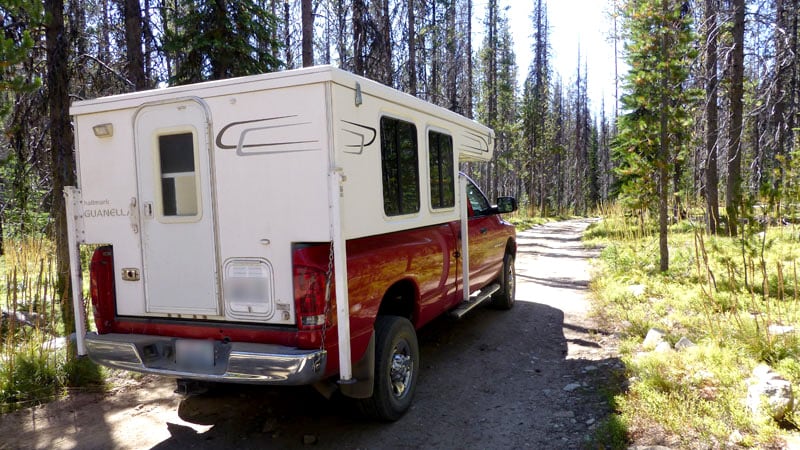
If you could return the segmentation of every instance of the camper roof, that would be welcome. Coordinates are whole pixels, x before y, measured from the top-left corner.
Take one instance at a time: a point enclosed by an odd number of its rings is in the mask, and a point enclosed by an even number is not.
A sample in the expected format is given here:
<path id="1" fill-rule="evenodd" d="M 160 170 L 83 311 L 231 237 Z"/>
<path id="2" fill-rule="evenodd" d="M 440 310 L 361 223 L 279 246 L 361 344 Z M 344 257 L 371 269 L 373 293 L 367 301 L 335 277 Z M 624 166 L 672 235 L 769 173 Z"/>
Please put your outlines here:
<path id="1" fill-rule="evenodd" d="M 324 65 L 306 68 L 190 84 L 110 96 L 74 102 L 70 109 L 70 114 L 74 116 L 131 108 L 137 108 L 143 105 L 186 98 L 204 98 L 239 94 L 255 91 L 328 82 L 332 82 L 355 90 L 358 85 L 363 94 L 378 97 L 455 123 L 494 136 L 492 130 L 474 121 L 448 110 L 429 103 L 407 94 L 373 81 L 331 66 Z"/>

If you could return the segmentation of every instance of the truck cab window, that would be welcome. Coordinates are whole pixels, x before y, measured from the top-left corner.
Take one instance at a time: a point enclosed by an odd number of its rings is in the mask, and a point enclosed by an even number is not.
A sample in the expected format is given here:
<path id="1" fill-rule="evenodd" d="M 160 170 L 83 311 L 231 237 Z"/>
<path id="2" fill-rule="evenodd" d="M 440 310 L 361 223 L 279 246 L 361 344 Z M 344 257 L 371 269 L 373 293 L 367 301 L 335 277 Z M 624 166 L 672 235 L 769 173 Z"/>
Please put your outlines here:
<path id="1" fill-rule="evenodd" d="M 475 184 L 470 181 L 467 187 L 467 198 L 471 205 L 474 215 L 477 216 L 485 215 L 491 210 L 491 206 L 485 196 Z"/>
<path id="2" fill-rule="evenodd" d="M 185 133 L 162 135 L 158 137 L 158 154 L 160 166 L 161 196 L 162 216 L 196 216 L 198 212 L 198 201 L 194 141 L 194 135 L 190 132 Z"/>
<path id="3" fill-rule="evenodd" d="M 417 213 L 420 208 L 420 199 L 418 157 L 417 136 L 415 124 L 387 117 L 381 117 L 381 145 L 384 209 L 386 216 L 396 216 Z"/>
<path id="4" fill-rule="evenodd" d="M 451 208 L 455 205 L 455 186 L 453 164 L 453 154 L 452 137 L 448 135 L 432 131 L 428 132 L 429 158 L 431 205 L 432 209 Z"/>

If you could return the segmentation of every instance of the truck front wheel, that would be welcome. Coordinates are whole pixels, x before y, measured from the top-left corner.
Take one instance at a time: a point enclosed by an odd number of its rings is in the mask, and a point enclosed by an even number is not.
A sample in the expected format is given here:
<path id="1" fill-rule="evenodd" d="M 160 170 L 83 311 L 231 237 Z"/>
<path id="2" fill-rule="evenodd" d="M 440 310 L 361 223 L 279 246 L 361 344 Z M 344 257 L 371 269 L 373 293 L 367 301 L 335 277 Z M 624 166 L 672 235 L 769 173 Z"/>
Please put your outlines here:
<path id="1" fill-rule="evenodd" d="M 513 307 L 515 300 L 515 263 L 515 259 L 512 253 L 507 252 L 504 256 L 502 274 L 497 278 L 501 285 L 501 289 L 495 293 L 492 297 L 491 305 L 497 309 L 508 310 Z"/>
<path id="2" fill-rule="evenodd" d="M 394 421 L 400 418 L 410 406 L 415 392 L 419 366 L 419 349 L 415 331 L 410 321 L 404 317 L 394 316 L 379 316 L 375 321 L 376 344 L 376 351 L 374 385 L 372 397 L 359 401 L 360 408 L 366 415 L 383 420 Z"/>

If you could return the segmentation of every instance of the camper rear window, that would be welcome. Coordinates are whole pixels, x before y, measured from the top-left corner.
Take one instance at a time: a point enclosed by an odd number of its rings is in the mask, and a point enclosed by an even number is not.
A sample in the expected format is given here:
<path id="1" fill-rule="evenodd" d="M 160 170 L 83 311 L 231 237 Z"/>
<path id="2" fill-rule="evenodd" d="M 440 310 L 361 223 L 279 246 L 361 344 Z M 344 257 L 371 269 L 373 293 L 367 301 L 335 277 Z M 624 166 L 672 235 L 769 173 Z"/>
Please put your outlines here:
<path id="1" fill-rule="evenodd" d="M 455 186 L 453 164 L 453 148 L 451 136 L 433 131 L 429 131 L 428 135 L 431 205 L 433 209 L 451 208 L 454 206 L 455 190 Z"/>
<path id="2" fill-rule="evenodd" d="M 410 214 L 418 212 L 420 208 L 420 198 L 417 135 L 415 124 L 387 117 L 382 117 L 381 122 L 381 146 L 384 211 L 387 216 L 393 216 Z"/>
<path id="3" fill-rule="evenodd" d="M 197 187 L 194 145 L 194 137 L 192 133 L 181 133 L 179 134 L 162 135 L 158 137 L 160 170 L 161 174 L 162 216 L 196 216 L 198 212 Z"/>

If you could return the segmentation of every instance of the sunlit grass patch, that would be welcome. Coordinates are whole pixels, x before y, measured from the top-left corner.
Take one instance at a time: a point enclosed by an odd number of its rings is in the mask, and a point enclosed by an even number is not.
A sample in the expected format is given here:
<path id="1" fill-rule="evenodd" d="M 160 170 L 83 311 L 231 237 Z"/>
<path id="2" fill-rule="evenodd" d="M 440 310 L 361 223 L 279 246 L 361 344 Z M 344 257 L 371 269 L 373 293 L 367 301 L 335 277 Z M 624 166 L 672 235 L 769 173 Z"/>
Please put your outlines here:
<path id="1" fill-rule="evenodd" d="M 656 233 L 636 217 L 611 208 L 611 216 L 591 226 L 586 235 L 589 244 L 603 246 L 591 285 L 594 301 L 594 314 L 621 336 L 620 351 L 629 373 L 630 383 L 628 392 L 618 396 L 617 402 L 623 422 L 629 425 L 629 434 L 634 437 L 650 428 L 670 435 L 680 448 L 710 448 L 730 446 L 770 446 L 777 442 L 784 428 L 798 422 L 793 414 L 780 424 L 755 420 L 743 404 L 748 390 L 746 382 L 756 364 L 767 363 L 793 384 L 795 392 L 800 391 L 800 328 L 797 263 L 800 253 L 797 230 L 792 227 L 769 227 L 750 222 L 740 237 L 708 236 L 702 224 L 686 221 L 669 225 L 670 270 L 664 273 L 658 272 L 658 241 Z M 681 352 L 643 353 L 642 340 L 652 327 L 666 332 L 665 341 L 673 345 L 683 336 L 698 344 Z"/>
<path id="2" fill-rule="evenodd" d="M 747 392 L 746 380 L 755 361 L 732 348 L 721 347 L 711 342 L 705 342 L 681 352 L 654 352 L 629 355 L 626 359 L 630 372 L 634 374 L 629 391 L 626 396 L 623 415 L 636 427 L 646 427 L 648 422 L 655 422 L 682 441 L 682 448 L 713 446 L 726 443 L 748 446 L 772 441 L 780 431 L 775 423 L 759 423 L 754 421 L 745 407 L 744 398 Z"/>

